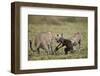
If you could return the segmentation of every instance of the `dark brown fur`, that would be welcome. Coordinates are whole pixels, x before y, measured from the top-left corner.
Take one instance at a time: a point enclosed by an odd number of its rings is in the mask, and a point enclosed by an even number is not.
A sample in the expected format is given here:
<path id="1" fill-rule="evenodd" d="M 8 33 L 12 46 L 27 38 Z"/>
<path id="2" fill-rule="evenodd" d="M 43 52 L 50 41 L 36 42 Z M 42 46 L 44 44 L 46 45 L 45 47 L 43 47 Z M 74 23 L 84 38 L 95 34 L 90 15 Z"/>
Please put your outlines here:
<path id="1" fill-rule="evenodd" d="M 73 45 L 71 41 L 72 40 L 66 39 L 65 39 L 62 37 L 61 37 L 58 42 L 59 42 L 59 45 L 55 48 L 55 52 L 56 51 L 65 46 L 64 51 L 66 55 L 68 52 L 68 51 L 72 51 L 73 49 Z"/>

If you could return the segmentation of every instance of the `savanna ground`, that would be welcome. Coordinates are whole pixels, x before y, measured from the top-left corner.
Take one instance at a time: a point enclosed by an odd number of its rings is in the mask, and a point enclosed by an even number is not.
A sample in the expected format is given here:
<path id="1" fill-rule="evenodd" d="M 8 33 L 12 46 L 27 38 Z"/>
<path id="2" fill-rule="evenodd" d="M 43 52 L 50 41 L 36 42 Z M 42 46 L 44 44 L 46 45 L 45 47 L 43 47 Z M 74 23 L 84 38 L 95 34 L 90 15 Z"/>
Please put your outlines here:
<path id="1" fill-rule="evenodd" d="M 87 58 L 88 54 L 88 38 L 87 40 L 88 34 L 88 21 L 86 17 L 76 17 L 60 16 L 39 16 L 29 15 L 28 18 L 28 40 L 32 39 L 34 40 L 35 35 L 36 35 L 41 32 L 53 32 L 57 34 L 59 33 L 59 34 L 63 33 L 64 34 L 64 38 L 69 38 L 73 36 L 73 33 L 77 32 L 81 32 L 82 36 L 82 42 L 80 51 L 77 50 L 72 53 L 69 52 L 67 55 L 65 55 L 63 49 L 65 48 L 62 48 L 57 51 L 57 55 L 46 55 L 45 51 L 41 49 L 40 48 L 41 53 L 40 55 L 35 52 L 34 54 L 28 45 L 28 60 L 43 60 L 58 59 L 74 59 Z M 35 48 L 34 46 L 31 47 Z M 55 49 L 55 46 L 54 47 Z"/>

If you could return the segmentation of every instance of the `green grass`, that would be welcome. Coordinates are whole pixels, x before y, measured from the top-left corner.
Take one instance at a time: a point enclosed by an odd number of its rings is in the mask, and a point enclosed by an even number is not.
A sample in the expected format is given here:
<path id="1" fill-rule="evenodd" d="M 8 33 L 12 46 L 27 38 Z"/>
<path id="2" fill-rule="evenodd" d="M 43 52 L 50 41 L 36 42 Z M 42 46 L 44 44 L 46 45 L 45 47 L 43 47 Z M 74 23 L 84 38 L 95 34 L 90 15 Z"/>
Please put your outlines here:
<path id="1" fill-rule="evenodd" d="M 88 35 L 87 32 L 88 34 L 87 18 L 80 18 L 76 17 L 75 19 L 71 21 L 71 19 L 69 22 L 68 18 L 64 17 L 62 17 L 62 19 L 58 17 L 53 17 L 53 21 L 57 21 L 60 23 L 56 24 L 51 21 L 52 22 L 48 22 L 50 18 L 50 17 L 47 16 L 47 17 L 45 15 L 44 19 L 47 18 L 47 20 L 48 21 L 41 22 L 39 19 L 37 24 L 37 22 L 34 22 L 34 15 L 32 18 L 33 19 L 33 23 L 32 20 L 30 21 L 29 21 L 28 28 L 28 40 L 32 39 L 34 40 L 35 35 L 36 35 L 40 32 L 49 32 L 47 31 L 53 32 L 57 34 L 58 33 L 62 33 L 64 34 L 64 38 L 70 38 L 73 34 L 73 33 L 77 32 L 81 32 L 82 34 L 82 42 L 80 51 L 78 50 L 77 50 L 72 53 L 70 51 L 66 56 L 64 53 L 63 48 L 62 48 L 57 51 L 57 55 L 47 55 L 44 50 L 41 49 L 40 51 L 41 53 L 40 55 L 36 54 L 38 53 L 36 52 L 33 53 L 28 46 L 28 60 L 44 60 L 59 59 L 74 59 L 87 58 L 88 54 L 88 47 L 87 49 L 88 45 L 87 47 L 88 43 L 88 38 L 87 40 Z M 31 19 L 31 15 L 29 18 L 29 20 L 30 20 Z M 38 20 L 39 16 L 38 16 L 36 17 L 35 18 L 37 18 Z M 33 48 L 35 48 L 34 45 Z M 65 19 L 64 21 L 62 20 Z M 54 47 L 55 49 L 55 46 Z"/>

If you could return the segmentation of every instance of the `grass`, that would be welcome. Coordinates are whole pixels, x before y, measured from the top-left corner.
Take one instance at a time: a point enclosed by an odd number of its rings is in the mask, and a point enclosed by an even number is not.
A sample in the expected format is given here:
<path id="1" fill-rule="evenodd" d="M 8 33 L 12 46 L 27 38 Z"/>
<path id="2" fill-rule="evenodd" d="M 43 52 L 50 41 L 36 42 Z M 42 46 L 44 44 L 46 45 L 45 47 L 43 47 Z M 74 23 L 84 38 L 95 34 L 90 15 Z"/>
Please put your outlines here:
<path id="1" fill-rule="evenodd" d="M 45 51 L 41 49 L 41 52 L 40 50 L 41 54 L 39 56 L 36 51 L 34 54 L 31 49 L 30 51 L 30 49 L 28 46 L 28 60 L 44 60 L 59 59 L 74 59 L 87 58 L 88 54 L 88 50 L 87 45 L 88 45 L 88 41 L 87 36 L 88 38 L 87 18 L 83 17 L 85 18 L 81 17 L 61 17 L 62 18 L 57 17 L 54 17 L 52 18 L 51 16 L 42 16 L 42 20 L 43 18 L 44 20 L 42 22 L 40 16 L 29 16 L 28 32 L 28 39 L 31 40 L 29 39 L 33 40 L 34 43 L 34 39 L 35 35 L 36 35 L 40 32 L 49 32 L 47 31 L 53 32 L 57 34 L 58 33 L 63 33 L 65 38 L 70 38 L 73 34 L 73 33 L 77 32 L 81 32 L 82 34 L 82 42 L 80 51 L 78 50 L 77 50 L 72 53 L 69 52 L 66 56 L 64 53 L 63 48 L 62 48 L 57 51 L 57 55 L 46 55 Z M 35 18 L 36 19 L 35 21 L 37 22 L 34 22 L 34 20 Z M 57 22 L 58 22 L 60 23 L 57 24 Z M 31 47 L 35 48 L 34 46 Z M 47 20 L 45 20 L 46 17 Z M 71 19 L 71 18 L 72 18 L 72 22 Z M 53 19 L 53 21 L 51 20 Z M 32 21 L 33 19 L 33 23 Z M 54 23 L 55 21 L 56 23 Z M 50 21 L 52 22 L 49 22 Z"/>

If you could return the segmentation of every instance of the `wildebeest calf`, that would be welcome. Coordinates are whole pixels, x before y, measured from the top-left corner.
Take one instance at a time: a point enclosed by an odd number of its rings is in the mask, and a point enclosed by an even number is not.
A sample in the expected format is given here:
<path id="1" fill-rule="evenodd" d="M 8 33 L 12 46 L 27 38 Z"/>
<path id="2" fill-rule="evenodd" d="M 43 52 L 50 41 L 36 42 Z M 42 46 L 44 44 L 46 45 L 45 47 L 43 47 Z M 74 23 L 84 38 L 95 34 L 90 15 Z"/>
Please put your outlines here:
<path id="1" fill-rule="evenodd" d="M 69 51 L 73 51 L 73 45 L 71 41 L 71 40 L 63 38 L 62 36 L 61 39 L 60 37 L 58 41 L 59 45 L 55 48 L 55 52 L 56 51 L 61 48 L 65 46 L 64 51 L 66 55 L 68 52 Z"/>

